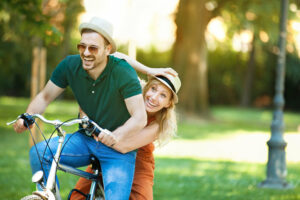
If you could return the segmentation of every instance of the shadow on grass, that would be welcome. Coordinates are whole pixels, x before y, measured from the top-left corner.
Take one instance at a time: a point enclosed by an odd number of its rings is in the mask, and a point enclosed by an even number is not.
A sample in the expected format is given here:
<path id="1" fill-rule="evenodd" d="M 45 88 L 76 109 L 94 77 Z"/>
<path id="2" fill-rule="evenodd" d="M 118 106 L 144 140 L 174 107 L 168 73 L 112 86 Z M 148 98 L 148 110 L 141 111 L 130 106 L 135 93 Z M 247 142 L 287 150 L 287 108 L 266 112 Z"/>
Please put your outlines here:
<path id="1" fill-rule="evenodd" d="M 179 115 L 178 134 L 179 138 L 186 139 L 213 139 L 218 138 L 227 137 L 234 134 L 242 134 L 251 132 L 251 134 L 258 132 L 271 133 L 270 128 L 272 120 L 272 110 L 256 109 L 249 109 L 234 107 L 214 107 L 211 109 L 214 120 L 204 120 L 198 117 L 186 115 Z M 285 132 L 297 132 L 297 128 L 299 124 L 299 113 L 284 112 Z"/>
<path id="2" fill-rule="evenodd" d="M 239 163 L 224 161 L 217 161 L 199 160 L 180 158 L 160 158 L 156 158 L 156 165 L 154 191 L 154 199 L 169 199 L 190 199 L 213 200 L 222 200 L 226 199 L 231 200 L 270 200 L 268 199 L 276 200 L 287 199 L 291 200 L 300 199 L 300 188 L 297 187 L 293 190 L 274 190 L 257 188 L 258 183 L 259 183 L 265 179 L 265 165 L 244 163 Z M 300 184 L 296 176 L 289 176 L 291 182 L 295 185 Z M 291 171 L 298 174 L 300 173 L 300 167 L 294 165 Z"/>

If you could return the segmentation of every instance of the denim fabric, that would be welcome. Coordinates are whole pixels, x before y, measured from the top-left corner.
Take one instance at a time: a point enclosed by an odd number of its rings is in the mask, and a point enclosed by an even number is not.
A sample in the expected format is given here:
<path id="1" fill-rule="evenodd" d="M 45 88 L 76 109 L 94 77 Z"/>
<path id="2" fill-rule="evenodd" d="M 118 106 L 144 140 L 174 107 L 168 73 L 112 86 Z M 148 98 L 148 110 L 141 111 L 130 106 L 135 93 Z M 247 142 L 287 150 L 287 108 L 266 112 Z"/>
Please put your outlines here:
<path id="1" fill-rule="evenodd" d="M 67 134 L 64 143 L 60 159 L 61 164 L 77 167 L 85 166 L 90 164 L 90 158 L 91 154 L 95 155 L 99 159 L 103 175 L 105 198 L 108 200 L 128 200 L 130 194 L 134 173 L 136 152 L 134 151 L 124 154 L 118 152 L 109 147 L 106 146 L 100 142 L 95 141 L 93 138 L 86 136 L 76 131 L 74 134 Z M 40 157 L 42 160 L 44 172 L 47 178 L 50 169 L 53 157 L 55 155 L 58 142 L 58 137 L 54 137 L 49 143 L 52 154 L 49 150 L 49 148 L 45 151 L 46 141 L 36 144 Z M 30 151 L 30 161 L 33 174 L 34 173 L 42 169 L 35 147 L 33 146 Z M 43 156 L 44 150 L 46 154 Z"/>

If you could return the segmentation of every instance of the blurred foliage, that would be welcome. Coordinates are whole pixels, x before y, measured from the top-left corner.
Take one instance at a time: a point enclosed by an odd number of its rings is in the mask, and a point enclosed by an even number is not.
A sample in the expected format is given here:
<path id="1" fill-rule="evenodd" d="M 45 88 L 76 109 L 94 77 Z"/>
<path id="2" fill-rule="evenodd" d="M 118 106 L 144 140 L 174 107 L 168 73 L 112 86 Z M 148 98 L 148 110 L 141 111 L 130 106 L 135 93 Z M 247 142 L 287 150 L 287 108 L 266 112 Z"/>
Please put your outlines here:
<path id="1" fill-rule="evenodd" d="M 288 54 L 287 57 L 287 62 L 285 88 L 285 100 L 286 108 L 293 110 L 300 110 L 300 83 L 300 60 L 298 56 L 294 54 Z"/>
<path id="2" fill-rule="evenodd" d="M 0 68 L 0 95 L 27 96 L 30 94 L 30 85 L 32 54 L 32 50 L 34 46 L 45 46 L 47 49 L 47 80 L 60 59 L 65 55 L 64 51 L 66 48 L 69 54 L 71 50 L 69 48 L 72 42 L 70 34 L 75 27 L 77 30 L 77 20 L 79 13 L 83 11 L 82 0 L 66 0 L 62 1 L 52 0 L 0 0 L 0 63 L 3 67 Z M 57 48 L 64 43 L 65 49 Z"/>
<path id="3" fill-rule="evenodd" d="M 57 28 L 50 23 L 51 16 L 43 13 L 42 0 L 2 0 L 0 3 L 0 21 L 2 22 L 0 26 L 0 31 L 1 41 L 12 41 L 18 43 L 22 43 L 27 39 L 31 40 L 33 36 L 37 37 L 42 38 L 44 42 L 48 43 L 53 42 L 59 42 L 61 35 Z"/>
<path id="4" fill-rule="evenodd" d="M 262 106 L 271 106 L 274 87 L 274 74 L 277 63 L 277 58 L 272 55 L 278 55 L 278 48 L 277 46 L 279 34 L 280 8 L 280 1 L 276 1 L 271 4 L 267 3 L 261 4 L 261 0 L 241 1 L 230 0 L 216 1 L 203 0 L 201 1 L 185 1 L 181 0 L 179 6 L 177 14 L 176 12 L 177 36 L 173 51 L 173 57 L 174 65 L 181 74 L 182 81 L 184 83 L 179 95 L 180 99 L 184 101 L 179 105 L 190 111 L 198 111 L 197 105 L 203 104 L 200 97 L 206 96 L 205 81 L 202 82 L 198 79 L 205 79 L 206 74 L 202 72 L 207 68 L 202 64 L 207 62 L 208 76 L 207 74 L 209 97 L 209 103 L 222 103 L 239 105 L 244 96 L 251 105 Z M 207 52 L 208 57 L 203 56 L 204 53 L 193 51 L 203 48 L 205 41 L 199 41 L 199 38 L 203 37 L 207 24 L 216 17 L 221 19 L 226 24 L 226 41 L 218 44 L 215 51 Z M 242 33 L 244 30 L 251 34 L 247 42 L 248 51 L 238 53 L 233 50 L 231 46 L 235 36 Z M 299 19 L 299 1 L 291 1 L 288 12 L 290 21 Z M 296 49 L 292 37 L 292 28 L 288 29 L 287 44 L 289 49 L 288 54 L 295 53 Z M 200 59 L 193 63 L 196 59 L 189 59 L 195 55 Z M 297 66 L 287 60 L 287 65 Z M 300 77 L 300 73 L 294 74 L 293 72 L 293 76 Z M 186 12 L 179 12 L 181 7 Z M 250 53 L 255 46 L 255 51 Z M 294 99 L 290 99 L 285 102 L 292 101 Z M 289 79 L 289 73 L 286 78 Z"/>
<path id="5" fill-rule="evenodd" d="M 227 47 L 222 48 L 227 45 L 220 45 L 220 47 L 212 51 L 208 51 L 208 66 L 209 64 L 208 76 L 210 96 L 210 103 L 213 105 L 238 105 L 242 90 L 242 84 L 246 70 L 248 54 L 231 50 L 229 51 Z M 272 99 L 274 95 L 275 70 L 277 65 L 277 57 L 266 45 L 259 48 L 258 53 L 256 66 L 254 87 L 253 94 L 253 106 L 258 107 L 272 107 Z M 295 94 L 300 94 L 300 69 L 299 58 L 294 54 L 287 54 L 285 98 L 286 102 L 286 108 L 290 110 L 300 110 L 300 96 Z M 149 53 L 139 49 L 137 53 L 137 60 L 142 61 L 145 65 L 153 67 L 163 67 L 168 66 L 172 67 L 170 63 L 171 50 L 164 52 L 159 52 L 153 48 Z M 139 74 L 140 77 L 147 78 L 141 74 Z"/>
<path id="6" fill-rule="evenodd" d="M 29 96 L 31 72 L 32 48 L 36 45 L 44 45 L 47 49 L 47 80 L 51 75 L 53 70 L 62 58 L 69 54 L 77 54 L 76 45 L 79 41 L 78 26 L 78 15 L 83 11 L 82 0 L 0 0 L 0 65 L 0 95 Z M 238 52 L 232 49 L 232 42 L 234 34 L 246 30 L 252 31 L 258 36 L 256 42 L 255 71 L 252 94 L 252 105 L 259 107 L 272 107 L 272 98 L 274 93 L 275 71 L 277 64 L 276 51 L 279 31 L 279 1 L 273 4 L 261 4 L 259 0 L 247 1 L 237 1 L 228 0 L 224 1 L 203 1 L 207 6 L 213 5 L 214 9 L 211 14 L 222 18 L 227 28 L 227 34 L 224 42 L 216 42 L 216 49 L 207 51 L 209 102 L 214 104 L 239 105 L 249 57 L 249 52 Z M 300 111 L 300 62 L 294 45 L 292 44 L 295 52 L 287 52 L 286 65 L 286 83 L 285 92 L 286 108 Z M 173 50 L 161 52 L 153 47 L 149 50 L 137 49 L 137 60 L 151 67 L 171 67 Z M 260 31 L 267 33 L 269 38 L 268 42 L 262 42 L 259 36 Z M 69 99 L 73 98 L 72 92 L 67 90 L 63 97 Z M 289 19 L 296 19 L 297 12 L 289 11 Z M 117 47 L 119 51 L 127 53 L 127 45 Z M 288 32 L 288 44 L 294 41 L 290 39 L 292 33 Z M 293 0 L 290 4 L 295 4 L 299 9 L 298 0 Z M 139 74 L 143 78 L 147 78 L 143 75 Z"/>
<path id="7" fill-rule="evenodd" d="M 209 69 L 208 74 L 209 85 L 210 95 L 210 102 L 213 104 L 224 104 L 235 105 L 239 104 L 239 97 L 241 96 L 243 79 L 246 72 L 247 58 L 247 54 L 242 52 L 230 51 L 223 49 L 219 48 L 213 51 L 209 51 L 208 56 Z M 256 63 L 256 67 L 255 76 L 257 81 L 254 82 L 253 99 L 266 95 L 270 97 L 273 95 L 273 79 L 275 71 L 274 71 L 276 64 L 276 57 L 269 56 L 268 58 Z"/>
<path id="8" fill-rule="evenodd" d="M 239 52 L 229 51 L 219 48 L 214 51 L 210 51 L 208 55 L 208 62 L 210 67 L 208 73 L 210 96 L 210 102 L 214 105 L 239 105 L 239 98 L 241 94 L 243 80 L 245 72 L 245 67 L 247 62 L 245 53 Z M 275 70 L 277 66 L 277 56 L 265 47 L 261 50 L 264 52 L 264 59 L 256 63 L 255 80 L 253 87 L 256 89 L 253 92 L 253 106 L 260 107 L 272 107 L 272 100 L 275 90 Z M 300 94 L 300 61 L 297 55 L 287 53 L 286 66 L 285 89 L 284 93 L 285 95 L 285 109 L 300 111 Z M 225 59 L 219 59 L 221 58 L 227 58 Z"/>
<path id="9" fill-rule="evenodd" d="M 145 65 L 153 67 L 160 67 L 158 68 L 165 67 L 173 67 L 170 65 L 171 51 L 172 50 L 163 52 L 155 50 L 155 47 L 153 47 L 148 51 L 143 51 L 142 49 L 138 49 L 137 52 L 137 60 L 142 61 Z M 147 78 L 146 76 L 140 73 L 139 72 L 139 76 L 145 79 Z M 156 59 L 153 59 L 154 58 Z"/>

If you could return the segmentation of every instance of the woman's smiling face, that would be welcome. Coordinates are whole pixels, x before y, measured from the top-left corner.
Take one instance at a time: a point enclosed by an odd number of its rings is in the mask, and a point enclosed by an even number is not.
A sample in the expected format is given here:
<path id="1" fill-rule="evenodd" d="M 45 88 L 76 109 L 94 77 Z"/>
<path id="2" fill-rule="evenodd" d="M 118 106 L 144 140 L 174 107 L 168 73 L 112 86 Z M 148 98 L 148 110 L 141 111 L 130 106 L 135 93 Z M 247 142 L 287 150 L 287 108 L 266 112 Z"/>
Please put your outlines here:
<path id="1" fill-rule="evenodd" d="M 160 110 L 164 108 L 165 108 L 169 107 L 171 103 L 172 93 L 168 87 L 158 81 L 155 81 L 154 83 L 150 85 L 150 86 L 146 92 L 144 97 L 145 105 L 147 113 L 152 114 L 154 114 Z"/>

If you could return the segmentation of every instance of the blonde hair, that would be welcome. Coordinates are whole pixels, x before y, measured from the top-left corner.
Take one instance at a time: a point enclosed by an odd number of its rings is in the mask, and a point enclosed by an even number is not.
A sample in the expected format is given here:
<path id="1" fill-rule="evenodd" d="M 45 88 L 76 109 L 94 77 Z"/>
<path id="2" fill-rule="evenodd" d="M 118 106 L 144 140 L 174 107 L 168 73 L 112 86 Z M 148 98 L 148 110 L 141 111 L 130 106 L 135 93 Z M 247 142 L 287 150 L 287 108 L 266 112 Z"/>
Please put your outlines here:
<path id="1" fill-rule="evenodd" d="M 173 95 L 173 93 L 170 100 L 171 101 L 170 105 L 168 108 L 164 108 L 158 111 L 155 115 L 155 120 L 159 125 L 159 130 L 156 136 L 157 140 L 158 146 L 161 146 L 165 144 L 172 138 L 176 136 L 177 126 L 177 122 L 175 110 L 175 105 Z M 145 84 L 141 84 L 143 87 L 143 97 L 145 97 L 146 92 L 150 89 L 152 85 L 157 84 L 164 84 L 159 81 L 155 79 L 151 79 Z"/>

